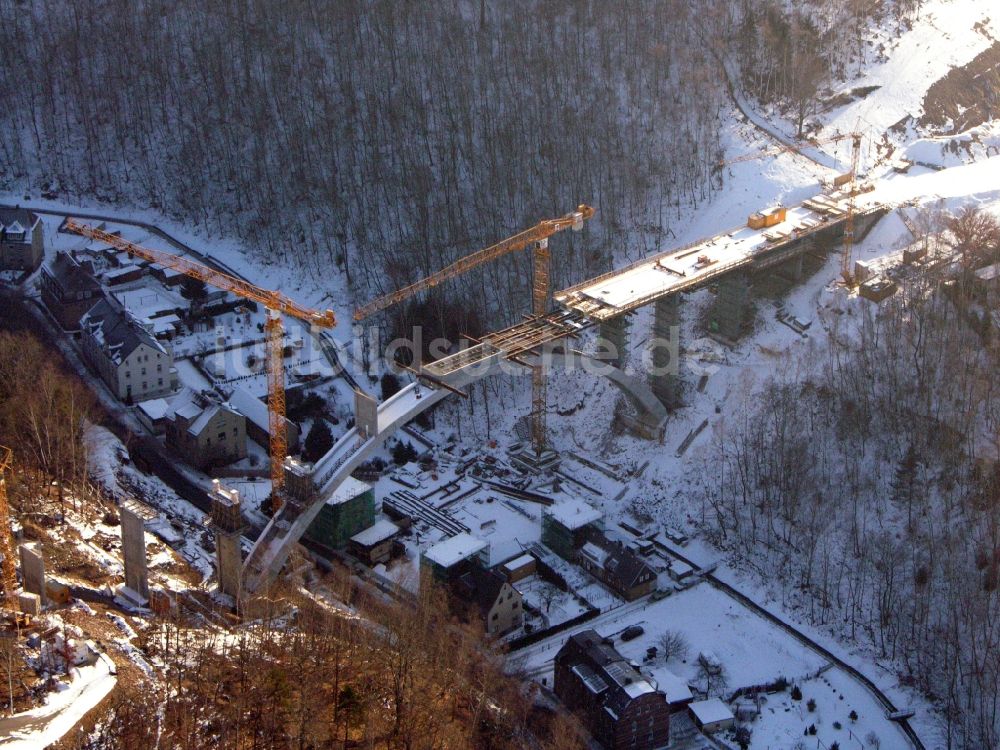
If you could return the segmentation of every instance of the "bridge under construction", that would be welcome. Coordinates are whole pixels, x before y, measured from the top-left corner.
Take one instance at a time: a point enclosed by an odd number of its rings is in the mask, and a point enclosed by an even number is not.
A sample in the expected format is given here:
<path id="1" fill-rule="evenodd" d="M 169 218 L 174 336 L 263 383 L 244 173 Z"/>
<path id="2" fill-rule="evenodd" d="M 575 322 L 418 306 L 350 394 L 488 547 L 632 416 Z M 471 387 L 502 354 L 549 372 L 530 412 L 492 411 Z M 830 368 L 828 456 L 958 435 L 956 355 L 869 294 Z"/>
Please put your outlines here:
<path id="1" fill-rule="evenodd" d="M 750 217 L 746 225 L 645 259 L 553 294 L 556 309 L 540 310 L 540 276 L 547 283 L 547 235 L 566 227 L 579 228 L 582 211 L 540 225 L 481 253 L 490 257 L 526 244 L 521 241 L 528 233 L 536 244 L 536 278 L 533 314 L 516 325 L 491 334 L 456 353 L 423 366 L 416 381 L 377 406 L 360 393 L 356 407 L 356 424 L 314 466 L 287 459 L 289 501 L 279 509 L 257 540 L 242 566 L 240 597 L 264 590 L 279 574 L 289 554 L 333 492 L 399 428 L 446 397 L 482 377 L 496 373 L 504 361 L 532 370 L 536 381 L 544 363 L 540 348 L 600 325 L 602 336 L 616 345 L 615 364 L 623 368 L 627 352 L 627 315 L 647 305 L 654 305 L 653 335 L 662 335 L 678 322 L 680 294 L 713 284 L 717 289 L 711 315 L 713 334 L 734 341 L 745 331 L 752 316 L 752 280 L 764 272 L 799 278 L 804 256 L 843 245 L 847 261 L 856 223 L 861 237 L 889 208 L 869 198 L 864 186 L 855 186 L 853 173 L 846 189 L 833 188 L 791 208 L 780 207 Z M 675 374 L 651 375 L 647 384 L 616 367 L 609 377 L 637 404 L 640 425 L 662 425 L 664 409 L 679 402 L 679 380 Z"/>

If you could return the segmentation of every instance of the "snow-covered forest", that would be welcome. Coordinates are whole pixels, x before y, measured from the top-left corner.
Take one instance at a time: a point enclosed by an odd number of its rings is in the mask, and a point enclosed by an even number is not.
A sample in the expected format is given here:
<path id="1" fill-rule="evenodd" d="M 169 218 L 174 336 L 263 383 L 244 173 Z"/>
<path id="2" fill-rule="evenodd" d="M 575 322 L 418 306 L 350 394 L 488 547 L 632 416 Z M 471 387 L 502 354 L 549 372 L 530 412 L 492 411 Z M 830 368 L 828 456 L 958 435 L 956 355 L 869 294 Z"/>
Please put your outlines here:
<path id="1" fill-rule="evenodd" d="M 239 238 L 267 259 L 305 265 L 321 273 L 345 273 L 362 296 L 397 286 L 545 216 L 561 214 L 585 200 L 599 206 L 600 229 L 559 252 L 560 280 L 603 269 L 626 228 L 658 234 L 682 206 L 696 206 L 711 193 L 711 165 L 718 157 L 719 73 L 695 33 L 702 24 L 687 3 L 460 3 L 172 2 L 24 3 L 5 25 L 0 78 L 6 101 L 0 133 L 0 168 L 4 183 L 52 191 L 67 198 L 137 203 Z M 491 269 L 469 293 L 493 303 L 493 312 L 510 318 L 521 307 L 504 293 L 528 270 L 512 264 Z"/>
<path id="2" fill-rule="evenodd" d="M 768 0 L 722 6 L 711 2 L 451 3 L 193 2 L 105 2 L 11 2 L 1 31 L 0 86 L 5 100 L 0 131 L 0 187 L 53 193 L 61 198 L 151 207 L 197 228 L 237 237 L 267 261 L 300 265 L 313 273 L 345 274 L 360 298 L 397 287 L 545 216 L 557 216 L 585 201 L 599 208 L 593 230 L 566 243 L 555 256 L 556 284 L 606 271 L 614 256 L 648 254 L 679 219 L 711 197 L 718 180 L 720 116 L 727 96 L 717 55 L 738 49 L 748 87 L 807 113 L 823 80 L 845 67 L 840 20 L 846 14 L 858 29 L 862 10 L 833 4 L 822 28 L 798 16 L 789 23 Z M 464 294 L 486 302 L 489 318 L 508 322 L 522 312 L 527 263 L 513 259 L 468 277 Z"/>
<path id="3" fill-rule="evenodd" d="M 941 702 L 948 737 L 967 747 L 997 747 L 1000 739 L 996 700 L 1000 690 L 997 619 L 1000 572 L 1000 484 L 995 461 L 1000 402 L 994 375 L 1000 363 L 990 324 L 983 320 L 983 302 L 968 270 L 956 281 L 935 273 L 912 279 L 880 308 L 864 307 L 862 320 L 835 320 L 829 345 L 816 348 L 812 359 L 793 363 L 752 397 L 730 425 L 716 433 L 717 456 L 723 457 L 721 469 L 707 479 L 703 499 L 713 519 L 715 541 L 758 566 L 814 624 L 835 629 L 850 643 L 871 643 L 880 658 L 902 665 L 903 679 Z M 1000 223 L 983 212 L 968 210 L 949 220 L 930 214 L 929 225 L 947 223 L 943 241 L 979 254 L 974 266 L 1000 259 Z"/>

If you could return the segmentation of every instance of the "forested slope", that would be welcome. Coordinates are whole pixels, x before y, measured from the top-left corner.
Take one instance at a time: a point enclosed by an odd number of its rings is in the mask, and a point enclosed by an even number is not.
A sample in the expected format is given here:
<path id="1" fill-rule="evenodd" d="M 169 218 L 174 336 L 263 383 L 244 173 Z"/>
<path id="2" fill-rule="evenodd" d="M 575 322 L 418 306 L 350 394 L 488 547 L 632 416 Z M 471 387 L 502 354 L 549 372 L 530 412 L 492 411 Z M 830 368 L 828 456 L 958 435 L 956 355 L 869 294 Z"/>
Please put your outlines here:
<path id="1" fill-rule="evenodd" d="M 433 3 L 224 0 L 214 3 L 111 0 L 89 3 L 55 1 L 14 4 L 5 0 L 0 87 L 8 104 L 0 115 L 0 167 L 4 188 L 53 191 L 65 199 L 149 206 L 213 231 L 231 233 L 266 257 L 332 273 L 341 268 L 365 294 L 401 284 L 542 217 L 561 214 L 584 200 L 600 207 L 596 228 L 559 246 L 559 281 L 604 269 L 617 244 L 656 236 L 682 206 L 697 205 L 711 194 L 711 164 L 719 157 L 718 132 L 722 93 L 716 68 L 695 34 L 689 4 L 611 2 Z M 510 301 L 510 288 L 528 270 L 509 263 L 490 270 L 469 293 L 493 303 L 491 311 L 507 318 L 520 313 L 523 301 Z"/>

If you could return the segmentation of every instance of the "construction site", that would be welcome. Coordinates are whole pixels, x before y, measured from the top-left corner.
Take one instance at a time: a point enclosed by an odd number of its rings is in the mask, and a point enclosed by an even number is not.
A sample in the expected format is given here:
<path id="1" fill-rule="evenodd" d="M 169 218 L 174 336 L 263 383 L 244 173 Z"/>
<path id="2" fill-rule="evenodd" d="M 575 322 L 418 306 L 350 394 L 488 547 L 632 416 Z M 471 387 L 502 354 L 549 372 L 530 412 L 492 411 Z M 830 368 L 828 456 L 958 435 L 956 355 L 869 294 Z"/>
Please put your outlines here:
<path id="1" fill-rule="evenodd" d="M 987 206 L 996 200 L 990 158 L 960 160 L 945 148 L 922 161 L 904 148 L 905 157 L 859 117 L 851 130 L 817 128 L 815 137 L 778 134 L 738 100 L 737 140 L 778 144 L 710 164 L 722 195 L 695 209 L 671 205 L 649 248 L 612 247 L 582 274 L 557 264 L 574 235 L 597 242 L 602 196 L 582 196 L 524 230 L 504 220 L 498 241 L 482 249 L 426 256 L 458 260 L 359 305 L 340 268 L 252 257 L 236 241 L 211 241 L 182 225 L 47 200 L 2 207 L 6 230 L 39 257 L 35 269 L 18 269 L 9 286 L 52 358 L 83 384 L 96 406 L 81 422 L 85 489 L 17 466 L 28 445 L 0 448 L 0 680 L 8 683 L 0 746 L 18 750 L 109 731 L 97 716 L 128 686 L 152 683 L 165 696 L 201 666 L 186 653 L 242 664 L 244 641 L 260 638 L 265 683 L 273 649 L 305 621 L 312 638 L 349 622 L 349 654 L 377 642 L 361 661 L 402 647 L 406 629 L 438 628 L 457 644 L 469 635 L 535 712 L 573 717 L 593 747 L 692 750 L 789 747 L 815 737 L 817 747 L 933 748 L 938 707 L 882 649 L 858 647 L 830 600 L 844 594 L 826 577 L 835 566 L 803 540 L 837 510 L 830 496 L 794 483 L 812 467 L 846 463 L 797 444 L 773 446 L 758 400 L 766 390 L 779 417 L 801 402 L 810 426 L 833 390 L 815 373 L 846 359 L 907 287 L 935 301 L 954 298 L 969 340 L 993 336 L 1000 263 L 982 266 L 943 216 L 971 195 Z M 433 295 L 494 321 L 427 359 L 416 344 L 408 360 L 376 343 L 402 310 L 416 310 Z M 320 680 L 338 719 L 318 733 L 332 746 L 377 745 L 359 729 L 378 704 L 358 698 L 375 678 L 357 674 L 342 688 L 338 640 L 335 678 Z M 912 503 L 923 469 L 911 440 L 901 461 L 859 458 L 853 484 Z M 500 316 L 453 290 L 502 263 L 521 268 L 519 316 Z M 931 563 L 875 551 L 867 591 L 889 567 L 924 587 Z M 901 505 L 877 513 L 880 551 L 903 524 Z M 993 549 L 976 550 L 983 591 L 996 583 Z M 460 713 L 449 690 L 428 682 L 440 715 Z M 420 616 L 397 630 L 376 618 L 393 608 Z M 912 410 L 932 434 L 950 427 L 922 404 Z M 735 540 L 758 540 L 758 526 L 775 535 L 756 558 Z M 858 407 L 849 400 L 829 421 L 847 432 Z M 379 740 L 393 748 L 405 710 L 398 710 Z M 858 593 L 851 614 L 869 628 L 880 601 L 866 611 Z M 277 681 L 265 684 L 280 704 L 300 688 Z M 603 224 L 604 243 L 629 243 L 629 231 Z M 421 275 L 388 268 L 373 288 Z M 483 715 L 499 724 L 505 710 L 483 696 Z M 906 529 L 935 515 L 906 506 Z M 808 532 L 789 519 L 812 501 Z M 830 536 L 821 554 L 847 550 L 846 537 Z M 784 568 L 810 566 L 800 586 Z M 8 504 L 8 487 L 17 485 L 19 519 Z M 758 565 L 774 552 L 778 573 Z"/>
<path id="2" fill-rule="evenodd" d="M 648 376 L 627 365 L 635 351 L 631 318 L 644 307 L 652 310 L 651 340 L 676 335 L 684 296 L 706 289 L 713 295 L 706 335 L 731 348 L 753 329 L 755 286 L 777 277 L 787 290 L 804 278 L 804 264 L 820 265 L 839 252 L 842 294 L 868 294 L 874 278 L 864 263 L 852 264 L 852 249 L 892 207 L 876 199 L 872 186 L 856 176 L 859 138 L 854 137 L 854 167 L 798 206 L 772 206 L 748 216 L 746 225 L 663 252 L 554 293 L 549 287 L 550 238 L 567 229 L 583 231 L 596 210 L 586 205 L 511 236 L 418 282 L 357 308 L 357 322 L 507 254 L 528 250 L 533 270 L 529 313 L 521 323 L 479 338 L 470 337 L 443 359 L 397 366 L 411 382 L 380 403 L 339 365 L 338 350 L 320 337 L 337 324 L 333 311 L 314 309 L 237 276 L 226 266 L 145 244 L 128 225 L 56 215 L 45 217 L 74 261 L 117 252 L 115 275 L 132 274 L 113 294 L 150 331 L 170 331 L 149 340 L 148 349 L 169 354 L 184 399 L 158 394 L 146 400 L 109 390 L 101 400 L 135 417 L 129 421 L 156 439 L 158 420 L 167 419 L 166 445 L 135 456 L 200 509 L 181 521 L 173 517 L 179 506 L 128 491 L 119 499 L 120 532 L 120 545 L 124 582 L 107 594 L 46 577 L 43 554 L 29 542 L 20 543 L 21 578 L 17 581 L 15 542 L 4 534 L 3 569 L 9 627 L 16 634 L 45 630 L 39 646 L 58 635 L 42 612 L 82 594 L 127 610 L 198 617 L 253 618 L 264 601 L 303 576 L 302 561 L 346 567 L 365 585 L 406 600 L 428 576 L 445 584 L 460 599 L 482 593 L 485 631 L 502 639 L 541 685 L 551 684 L 551 666 L 536 665 L 537 643 L 551 643 L 564 630 L 613 621 L 619 633 L 643 632 L 641 616 L 648 605 L 712 583 L 713 564 L 695 562 L 685 555 L 686 531 L 651 521 L 631 501 L 646 465 L 630 468 L 577 452 L 558 451 L 549 441 L 547 382 L 553 370 L 592 369 L 621 393 L 628 408 L 613 416 L 626 430 L 653 445 L 677 442 L 667 423 L 683 402 L 683 376 L 653 348 Z M 519 437 L 474 451 L 416 430 L 410 422 L 449 397 L 468 399 L 470 386 L 488 376 L 530 373 L 531 407 Z M 265 461 L 250 462 L 253 452 L 220 453 L 211 470 L 194 463 L 175 476 L 157 471 L 158 461 L 171 462 L 171 421 L 196 434 L 223 429 L 219 415 L 230 413 L 261 426 L 254 438 L 265 450 Z M 351 418 L 327 451 L 310 462 L 293 453 L 286 395 L 290 368 L 300 403 L 315 394 L 348 407 Z M 191 278 L 228 295 L 213 301 L 219 311 L 194 327 L 162 279 Z M 192 592 L 173 575 L 150 584 L 150 569 L 163 570 L 163 553 L 151 564 L 145 532 L 201 573 L 200 592 Z M 650 684 L 673 685 L 674 737 L 702 737 L 686 707 L 693 695 L 678 675 L 660 670 Z M 104 378 L 85 344 L 89 335 L 104 345 L 116 336 L 92 309 L 81 316 L 75 344 L 84 363 Z M 372 471 L 388 440 L 405 434 L 420 447 L 402 466 Z M 58 643 L 65 662 L 105 665 L 109 690 L 115 666 L 93 643 L 78 656 L 67 655 L 76 642 L 64 633 Z M 284 327 L 284 316 L 308 325 L 309 347 L 296 342 Z M 253 408 L 232 389 L 238 386 L 261 396 Z M 116 343 L 115 366 L 127 367 L 131 355 Z M 677 449 L 680 457 L 698 434 L 692 430 Z M 264 334 L 249 348 L 239 335 Z M 241 370 L 240 360 L 258 360 L 261 365 Z M 507 582 L 496 600 L 486 593 Z M 809 673 L 809 659 L 795 668 Z M 767 680 L 766 672 L 744 679 Z"/>

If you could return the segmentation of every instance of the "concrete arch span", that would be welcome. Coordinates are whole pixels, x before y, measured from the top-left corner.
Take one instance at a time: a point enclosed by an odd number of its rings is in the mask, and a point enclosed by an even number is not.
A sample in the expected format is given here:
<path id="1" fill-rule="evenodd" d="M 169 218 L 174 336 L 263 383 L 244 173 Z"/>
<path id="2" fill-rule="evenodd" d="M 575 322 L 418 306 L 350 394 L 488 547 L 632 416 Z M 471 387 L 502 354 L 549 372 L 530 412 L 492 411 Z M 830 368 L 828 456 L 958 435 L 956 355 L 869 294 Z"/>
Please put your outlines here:
<path id="1" fill-rule="evenodd" d="M 276 579 L 291 550 L 315 519 L 329 496 L 398 429 L 451 394 L 450 390 L 412 383 L 377 406 L 377 433 L 365 438 L 355 425 L 307 472 L 290 467 L 287 478 L 289 490 L 301 499 L 285 504 L 270 521 L 253 546 L 244 563 L 242 587 L 245 594 L 261 591 Z M 640 421 L 654 432 L 660 432 L 667 417 L 666 410 L 643 380 L 576 350 L 561 350 L 521 358 L 528 365 L 534 364 L 539 356 L 544 356 L 547 366 L 570 369 L 578 367 L 607 378 L 626 395 L 636 407 Z M 490 375 L 529 372 L 527 367 L 510 362 L 500 352 L 489 360 L 451 374 L 446 381 L 451 387 L 462 388 Z"/>

